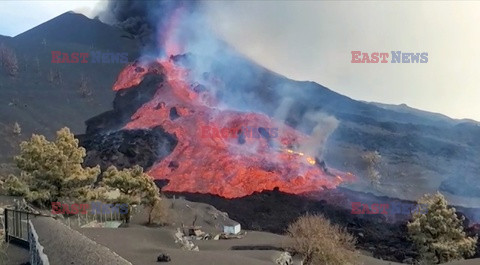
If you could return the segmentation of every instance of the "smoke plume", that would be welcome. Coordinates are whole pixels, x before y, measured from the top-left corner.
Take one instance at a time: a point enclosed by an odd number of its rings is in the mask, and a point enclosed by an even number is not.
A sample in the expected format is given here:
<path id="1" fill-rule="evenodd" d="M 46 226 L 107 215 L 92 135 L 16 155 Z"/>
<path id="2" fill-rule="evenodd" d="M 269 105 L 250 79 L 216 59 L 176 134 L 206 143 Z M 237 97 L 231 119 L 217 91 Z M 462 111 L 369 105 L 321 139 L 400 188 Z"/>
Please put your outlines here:
<path id="1" fill-rule="evenodd" d="M 278 127 L 281 131 L 295 101 L 292 97 L 292 87 L 284 84 L 286 79 L 278 75 L 273 75 L 280 80 L 265 80 L 265 76 L 271 76 L 272 73 L 240 54 L 218 37 L 210 27 L 206 15 L 204 3 L 200 1 L 189 1 L 185 0 L 177 1 L 166 0 L 160 1 L 110 1 L 100 17 L 105 21 L 115 24 L 147 44 L 142 57 L 166 58 L 174 56 L 191 71 L 189 75 L 191 83 L 209 90 L 219 101 L 219 108 L 248 112 L 252 111 L 263 112 L 275 118 L 278 122 Z M 306 112 L 297 127 L 304 131 L 311 131 L 312 137 L 306 143 L 299 147 L 299 150 L 311 156 L 322 157 L 323 150 L 328 137 L 338 127 L 338 121 L 334 118 L 318 112 Z M 295 96 L 308 93 L 306 91 L 294 90 Z M 270 83 L 270 87 L 265 87 L 265 81 Z"/>
<path id="2" fill-rule="evenodd" d="M 326 115 L 327 114 L 316 112 L 307 112 L 303 118 L 315 124 L 312 130 L 310 137 L 300 146 L 300 150 L 301 150 L 306 154 L 310 156 L 317 157 L 323 160 L 323 154 L 328 137 L 333 133 L 338 126 L 339 122 L 335 117 Z"/>

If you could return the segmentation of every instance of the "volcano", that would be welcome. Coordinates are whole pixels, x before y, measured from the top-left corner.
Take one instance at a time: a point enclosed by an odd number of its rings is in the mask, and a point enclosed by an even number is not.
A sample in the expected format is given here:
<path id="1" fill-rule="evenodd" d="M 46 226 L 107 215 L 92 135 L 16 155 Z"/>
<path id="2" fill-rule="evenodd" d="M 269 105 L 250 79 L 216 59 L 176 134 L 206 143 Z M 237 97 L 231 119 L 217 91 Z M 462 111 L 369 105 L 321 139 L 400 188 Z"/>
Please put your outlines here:
<path id="1" fill-rule="evenodd" d="M 278 189 L 295 194 L 302 194 L 334 188 L 341 184 L 355 179 L 354 175 L 366 175 L 365 165 L 359 159 L 365 151 L 378 150 L 385 160 L 386 175 L 407 177 L 386 177 L 383 192 L 399 198 L 413 198 L 433 189 L 446 189 L 452 193 L 465 191 L 465 187 L 471 187 L 471 196 L 478 196 L 475 185 L 448 185 L 449 177 L 441 184 L 438 175 L 457 176 L 460 171 L 476 172 L 478 168 L 474 155 L 479 142 L 474 139 L 478 127 L 458 136 L 459 122 L 425 113 L 413 114 L 410 110 L 398 111 L 350 99 L 313 82 L 294 81 L 266 69 L 233 50 L 230 46 L 215 38 L 198 19 L 189 12 L 188 2 L 166 11 L 157 29 L 158 35 L 156 49 L 145 51 L 137 61 L 128 65 L 121 71 L 112 87 L 116 94 L 112 110 L 92 118 L 86 122 L 87 132 L 85 136 L 80 136 L 82 145 L 89 150 L 86 165 L 115 165 L 122 167 L 137 164 L 143 165 L 154 178 L 169 181 L 164 189 L 168 191 L 210 193 L 229 198 L 241 197 L 257 191 Z M 109 134 L 117 139 L 138 134 L 148 137 L 149 146 L 123 145 L 122 150 L 101 150 L 93 146 L 94 138 L 102 139 L 106 146 L 114 146 L 109 139 Z M 367 180 L 360 178 L 358 185 L 362 191 L 371 187 Z M 160 135 L 169 135 L 161 144 L 151 144 Z M 469 174 L 461 174 L 471 183 L 477 183 Z M 214 128 L 206 138 L 203 133 L 204 128 Z M 274 136 L 264 132 L 271 129 L 278 131 Z M 431 173 L 432 178 L 418 178 Z M 222 130 L 226 130 L 228 137 L 224 137 Z M 136 140 L 124 139 L 130 143 Z"/>
<path id="2" fill-rule="evenodd" d="M 179 141 L 170 154 L 153 163 L 147 173 L 155 178 L 167 180 L 168 184 L 164 187 L 165 191 L 205 193 L 219 195 L 226 198 L 242 197 L 257 192 L 278 188 L 282 191 L 294 194 L 303 194 L 337 187 L 341 183 L 354 180 L 354 176 L 326 166 L 318 159 L 297 149 L 310 137 L 262 113 L 236 111 L 220 107 L 219 101 L 206 85 L 199 89 L 198 81 L 193 81 L 190 70 L 185 65 L 185 56 L 172 55 L 167 58 L 133 63 L 122 70 L 113 86 L 113 90 L 120 94 L 133 90 L 145 81 L 146 77 L 157 76 L 162 82 L 150 84 L 151 98 L 133 111 L 131 117 L 125 119 L 120 130 L 150 130 L 160 127 Z M 266 132 L 266 128 L 277 128 L 278 136 L 274 137 Z M 229 128 L 229 137 L 224 137 L 217 128 Z M 206 127 L 213 128 L 211 135 L 203 135 L 201 130 Z M 245 128 L 255 128 L 250 131 Z M 151 86 L 155 87 L 154 93 Z"/>
<path id="3" fill-rule="evenodd" d="M 216 47 L 220 47 L 217 40 L 207 34 L 196 34 L 196 38 L 186 37 L 185 32 L 192 33 L 192 24 L 186 22 L 191 14 L 181 5 L 169 14 L 170 17 L 163 26 L 159 39 L 162 55 L 145 57 L 127 66 L 122 70 L 113 86 L 113 90 L 120 94 L 124 94 L 141 86 L 150 92 L 148 96 L 142 95 L 142 102 L 131 108 L 127 115 L 122 110 L 123 106 L 117 106 L 117 113 L 124 113 L 120 119 L 116 114 L 116 130 L 150 130 L 154 128 L 160 128 L 179 141 L 169 154 L 154 162 L 148 169 L 148 174 L 156 179 L 166 180 L 168 184 L 164 187 L 164 191 L 209 193 L 227 198 L 242 197 L 253 193 L 277 188 L 281 191 L 296 194 L 304 194 L 334 188 L 346 181 L 352 181 L 354 176 L 326 166 L 322 158 L 322 150 L 315 150 L 315 146 L 321 146 L 308 136 L 285 124 L 283 120 L 274 119 L 263 113 L 247 110 L 236 109 L 221 99 L 222 92 L 228 93 L 228 81 L 213 71 L 213 67 L 206 68 L 198 65 L 215 62 L 229 63 L 230 53 L 227 58 L 218 53 L 213 56 L 205 56 L 204 51 L 199 54 L 190 53 L 192 45 L 197 45 L 201 37 Z M 317 128 L 317 133 L 325 142 L 325 131 Z M 158 80 L 145 86 L 144 82 L 147 78 Z M 239 64 L 230 64 L 239 69 Z"/>

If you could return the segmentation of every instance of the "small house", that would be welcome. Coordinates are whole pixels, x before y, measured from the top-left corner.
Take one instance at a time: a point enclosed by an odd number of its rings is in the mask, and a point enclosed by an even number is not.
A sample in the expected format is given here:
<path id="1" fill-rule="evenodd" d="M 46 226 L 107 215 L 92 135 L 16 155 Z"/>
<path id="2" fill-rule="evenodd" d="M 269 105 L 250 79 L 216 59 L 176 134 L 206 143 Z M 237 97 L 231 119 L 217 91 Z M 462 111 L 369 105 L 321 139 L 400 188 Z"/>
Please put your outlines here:
<path id="1" fill-rule="evenodd" d="M 240 233 L 241 229 L 241 225 L 239 223 L 235 222 L 228 222 L 230 223 L 226 223 L 223 227 L 223 232 L 228 235 L 228 234 L 232 234 L 236 235 Z"/>

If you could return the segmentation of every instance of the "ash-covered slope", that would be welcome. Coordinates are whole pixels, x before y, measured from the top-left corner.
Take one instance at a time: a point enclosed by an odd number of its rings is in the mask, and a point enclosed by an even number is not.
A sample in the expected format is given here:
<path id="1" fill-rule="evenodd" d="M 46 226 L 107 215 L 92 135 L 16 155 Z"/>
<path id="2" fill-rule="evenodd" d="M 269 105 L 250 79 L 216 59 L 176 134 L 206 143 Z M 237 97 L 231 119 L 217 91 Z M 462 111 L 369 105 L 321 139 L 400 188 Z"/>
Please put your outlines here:
<path id="1" fill-rule="evenodd" d="M 366 166 L 360 157 L 367 151 L 379 151 L 383 159 L 380 169 L 382 176 L 382 184 L 374 192 L 400 198 L 409 199 L 415 198 L 427 192 L 432 192 L 439 189 L 457 195 L 475 197 L 480 195 L 479 165 L 480 129 L 474 122 L 462 122 L 447 118 L 439 120 L 437 116 L 411 111 L 398 111 L 350 99 L 316 83 L 291 80 L 263 68 L 235 53 L 228 52 L 218 57 L 230 56 L 234 66 L 221 64 L 225 61 L 214 62 L 213 71 L 205 74 L 223 80 L 222 90 L 213 91 L 222 104 L 239 111 L 256 111 L 277 119 L 284 120 L 286 124 L 307 134 L 311 134 L 315 123 L 309 123 L 306 117 L 312 112 L 328 113 L 340 121 L 339 126 L 329 138 L 324 156 L 327 165 L 346 171 L 352 172 L 360 178 L 358 182 L 350 185 L 351 189 L 370 190 L 371 186 L 366 178 Z M 87 137 L 96 137 L 94 132 L 101 133 L 121 128 L 132 121 L 132 113 L 151 98 L 155 90 L 155 83 L 146 79 L 140 85 L 141 89 L 118 91 L 113 110 L 93 118 L 87 121 Z M 194 61 L 194 55 L 186 55 L 177 59 L 188 66 L 190 61 Z M 209 89 L 201 86 L 192 87 L 192 90 Z M 133 93 L 127 100 L 121 98 L 129 93 Z M 459 199 L 454 203 L 462 205 L 463 201 Z M 477 205 L 466 205 L 473 207 Z"/>
<path id="2" fill-rule="evenodd" d="M 0 164 L 12 161 L 11 157 L 18 152 L 18 144 L 22 140 L 30 137 L 32 133 L 37 133 L 52 137 L 57 130 L 65 126 L 70 127 L 74 133 L 81 133 L 85 130 L 84 121 L 109 109 L 114 96 L 113 92 L 109 89 L 115 80 L 117 74 L 124 65 L 117 63 L 110 64 L 96 63 L 52 63 L 52 51 L 59 51 L 63 53 L 82 52 L 88 53 L 92 51 L 126 52 L 132 60 L 138 57 L 139 49 L 136 41 L 123 37 L 123 32 L 116 28 L 88 18 L 83 15 L 67 12 L 17 36 L 0 38 L 0 43 L 15 54 L 18 62 L 18 70 L 13 76 L 4 68 L 0 66 L 0 151 Z M 13 126 L 17 121 L 22 130 L 20 136 L 13 134 Z"/>
<path id="3" fill-rule="evenodd" d="M 366 166 L 359 157 L 366 151 L 378 150 L 384 159 L 380 169 L 383 176 L 378 192 L 407 199 L 438 189 L 451 192 L 457 195 L 480 196 L 480 138 L 480 127 L 474 122 L 450 120 L 444 117 L 425 115 L 421 113 L 377 106 L 348 98 L 313 82 L 294 81 L 267 70 L 229 50 L 226 55 L 232 60 L 220 60 L 214 63 L 209 74 L 222 80 L 224 86 L 214 94 L 225 105 L 240 111 L 257 111 L 279 120 L 309 135 L 314 125 L 305 118 L 311 112 L 322 112 L 333 116 L 341 122 L 329 139 L 323 156 L 328 165 L 351 172 L 360 177 L 359 182 L 350 187 L 365 190 L 370 188 L 368 181 L 364 181 Z M 115 94 L 111 88 L 124 64 L 51 64 L 51 50 L 58 50 L 68 52 L 88 52 L 92 50 L 126 51 L 130 60 L 136 59 L 140 53 L 136 42 L 124 36 L 123 32 L 116 28 L 74 13 L 66 13 L 14 38 L 1 38 L 0 41 L 16 52 L 19 63 L 18 76 L 12 77 L 2 70 L 0 74 L 0 110 L 2 114 L 0 121 L 0 136 L 1 162 L 9 161 L 15 151 L 19 141 L 28 137 L 34 132 L 50 136 L 62 126 L 69 126 L 77 134 L 85 131 L 83 123 L 87 119 L 87 137 L 95 137 L 96 133 L 106 134 L 116 131 L 124 126 L 139 107 L 151 99 L 156 90 L 157 77 L 146 78 L 143 85 L 145 89 L 132 93 L 119 90 L 113 111 L 111 105 Z M 13 122 L 18 122 L 23 129 L 20 137 L 13 135 Z M 82 88 L 85 84 L 89 87 L 86 91 Z M 102 156 L 101 162 L 109 157 Z"/>

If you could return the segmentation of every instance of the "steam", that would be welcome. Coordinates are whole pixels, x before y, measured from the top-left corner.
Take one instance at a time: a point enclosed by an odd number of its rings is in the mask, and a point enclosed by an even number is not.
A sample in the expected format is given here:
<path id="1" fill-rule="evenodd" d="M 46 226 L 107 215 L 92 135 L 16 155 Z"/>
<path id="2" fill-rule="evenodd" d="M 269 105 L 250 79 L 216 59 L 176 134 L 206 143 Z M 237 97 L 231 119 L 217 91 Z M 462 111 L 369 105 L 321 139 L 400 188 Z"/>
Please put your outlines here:
<path id="1" fill-rule="evenodd" d="M 312 131 L 311 136 L 300 146 L 300 150 L 306 154 L 313 157 L 317 157 L 323 161 L 323 155 L 328 138 L 335 130 L 338 126 L 339 122 L 335 117 L 326 115 L 326 114 L 318 112 L 309 112 L 305 114 L 304 119 L 315 124 Z"/>
<path id="2" fill-rule="evenodd" d="M 276 110 L 274 115 L 274 119 L 283 121 L 287 118 L 289 110 L 290 110 L 294 102 L 294 101 L 292 98 L 288 97 L 287 98 L 283 98 L 279 106 Z"/>
<path id="3" fill-rule="evenodd" d="M 204 87 L 220 101 L 219 108 L 241 111 L 252 111 L 265 113 L 273 117 L 279 130 L 280 134 L 295 103 L 294 98 L 302 94 L 302 98 L 309 98 L 308 91 L 295 90 L 283 77 L 272 73 L 237 52 L 218 37 L 210 27 L 209 21 L 206 16 L 206 7 L 202 1 L 173 0 L 153 1 L 116 1 L 110 0 L 106 9 L 100 16 L 103 21 L 112 23 L 120 27 L 145 44 L 144 57 L 154 57 L 167 58 L 178 55 L 178 62 L 185 65 L 190 71 L 191 83 Z M 328 136 L 337 128 L 339 123 L 337 119 L 320 112 L 306 112 L 296 127 L 304 131 L 311 131 L 311 138 L 296 149 L 312 157 L 323 158 L 323 153 Z M 272 87 L 263 87 L 264 76 L 274 76 L 278 81 L 267 80 Z M 266 97 L 260 99 L 259 94 L 268 93 Z"/>

